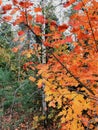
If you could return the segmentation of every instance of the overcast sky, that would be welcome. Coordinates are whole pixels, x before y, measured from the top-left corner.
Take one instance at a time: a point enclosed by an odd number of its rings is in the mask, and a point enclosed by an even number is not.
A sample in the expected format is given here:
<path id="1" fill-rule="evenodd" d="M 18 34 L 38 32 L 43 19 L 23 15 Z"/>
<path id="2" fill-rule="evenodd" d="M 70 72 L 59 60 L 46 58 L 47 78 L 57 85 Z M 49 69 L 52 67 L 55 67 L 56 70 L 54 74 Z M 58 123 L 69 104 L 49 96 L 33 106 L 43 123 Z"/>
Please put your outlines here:
<path id="1" fill-rule="evenodd" d="M 64 14 L 65 10 L 62 5 L 60 5 L 59 4 L 62 2 L 62 3 L 66 2 L 66 0 L 29 0 L 32 1 L 34 4 L 34 6 L 40 5 L 40 1 L 41 3 L 43 1 L 44 5 L 47 5 L 50 1 L 55 7 L 56 5 L 57 7 L 56 7 L 54 11 L 59 20 L 59 24 L 66 23 L 68 20 L 67 16 L 66 18 Z M 10 3 L 13 1 L 11 0 L 3 0 L 3 3 L 6 4 Z M 58 6 L 57 5 L 59 5 L 60 6 Z M 20 0 L 21 1 L 23 0 Z M 19 0 L 18 0 L 18 1 L 19 1 Z"/>

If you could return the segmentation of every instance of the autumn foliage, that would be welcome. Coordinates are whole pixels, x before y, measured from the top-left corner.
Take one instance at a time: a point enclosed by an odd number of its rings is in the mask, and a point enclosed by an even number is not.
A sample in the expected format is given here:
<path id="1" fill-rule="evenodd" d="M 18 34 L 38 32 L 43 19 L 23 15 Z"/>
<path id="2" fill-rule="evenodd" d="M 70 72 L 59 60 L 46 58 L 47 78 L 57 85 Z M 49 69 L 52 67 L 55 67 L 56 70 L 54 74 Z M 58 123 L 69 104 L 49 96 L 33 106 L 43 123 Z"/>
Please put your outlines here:
<path id="1" fill-rule="evenodd" d="M 35 4 L 29 1 L 22 1 L 18 2 L 18 0 L 13 0 L 14 9 L 11 5 L 1 6 L 4 13 L 10 10 L 13 16 L 3 16 L 3 20 L 10 22 L 14 18 L 12 18 L 17 11 L 21 12 L 12 23 L 14 25 L 18 25 L 23 22 L 29 31 L 30 30 L 35 36 L 40 37 L 40 41 L 47 49 L 47 54 L 48 59 L 46 64 L 38 62 L 35 67 L 38 71 L 37 76 L 28 78 L 33 82 L 37 83 L 39 89 L 41 89 L 44 83 L 45 86 L 44 91 L 46 96 L 44 100 L 48 103 L 48 107 L 53 108 L 57 113 L 54 120 L 59 120 L 59 125 L 60 130 L 84 130 L 89 128 L 91 130 L 96 128 L 96 124 L 98 121 L 98 2 L 95 0 L 81 0 L 77 2 L 76 0 L 69 0 L 63 4 L 63 8 L 67 8 L 71 6 L 73 12 L 70 16 L 70 19 L 67 25 L 66 24 L 58 25 L 56 20 L 55 21 L 50 18 L 45 18 L 42 12 L 43 8 L 38 6 L 38 7 L 29 8 Z M 41 58 L 40 50 L 34 45 L 33 49 L 33 53 L 29 53 L 29 51 L 26 51 L 26 55 L 28 52 L 30 55 L 34 54 Z M 48 25 L 48 31 L 43 33 L 43 27 L 44 23 Z M 70 27 L 71 27 L 70 31 L 70 35 L 66 36 L 65 37 L 64 32 Z M 17 32 L 19 37 L 24 36 L 25 32 L 21 30 Z M 16 54 L 19 49 L 17 47 L 12 49 Z M 35 16 L 31 15 L 31 11 L 35 12 Z M 36 78 L 34 77 L 40 77 L 40 79 Z M 44 36 L 45 40 L 42 40 Z M 31 64 L 30 67 L 34 67 Z M 40 14 L 37 13 L 40 12 Z"/>

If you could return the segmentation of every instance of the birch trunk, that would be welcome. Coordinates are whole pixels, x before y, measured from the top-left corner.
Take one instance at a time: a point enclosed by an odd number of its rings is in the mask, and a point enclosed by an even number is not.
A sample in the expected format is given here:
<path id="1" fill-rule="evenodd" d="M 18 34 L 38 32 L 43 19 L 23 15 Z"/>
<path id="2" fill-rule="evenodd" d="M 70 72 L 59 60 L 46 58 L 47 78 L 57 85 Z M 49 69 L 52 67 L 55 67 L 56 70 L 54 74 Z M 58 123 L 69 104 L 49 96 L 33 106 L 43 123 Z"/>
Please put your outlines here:
<path id="1" fill-rule="evenodd" d="M 46 120 L 47 116 L 47 111 L 46 113 L 47 109 L 47 105 L 45 99 L 45 95 L 44 90 L 45 86 L 43 83 L 42 90 L 43 88 L 42 95 L 42 101 L 43 113 L 44 117 L 45 115 L 44 125 L 48 124 L 47 123 L 47 118 Z M 42 44 L 41 48 L 42 50 L 42 58 L 41 56 L 42 60 L 41 58 L 42 64 L 46 64 L 46 47 Z M 44 35 L 45 34 L 45 30 L 46 26 L 45 25 L 45 21 L 42 28 L 43 33 Z M 42 7 L 44 11 L 45 5 L 45 0 L 42 0 Z M 45 37 L 43 34 L 42 38 L 43 41 L 45 41 Z M 45 17 L 45 10 L 44 12 L 44 19 Z"/>

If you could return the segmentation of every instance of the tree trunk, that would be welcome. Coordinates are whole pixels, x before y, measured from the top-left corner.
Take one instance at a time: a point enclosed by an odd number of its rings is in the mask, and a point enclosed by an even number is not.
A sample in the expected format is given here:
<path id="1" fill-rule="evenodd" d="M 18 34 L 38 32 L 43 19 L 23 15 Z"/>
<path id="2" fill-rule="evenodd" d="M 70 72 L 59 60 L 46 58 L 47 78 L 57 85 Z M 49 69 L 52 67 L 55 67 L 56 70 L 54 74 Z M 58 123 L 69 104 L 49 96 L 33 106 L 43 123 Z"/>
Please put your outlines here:
<path id="1" fill-rule="evenodd" d="M 45 99 L 45 95 L 44 90 L 45 86 L 43 83 L 42 90 L 43 88 L 42 95 L 42 100 L 43 112 L 43 116 L 45 116 L 44 125 L 45 127 L 47 124 L 47 105 Z M 42 52 L 42 57 L 41 58 L 42 64 L 46 64 L 46 47 L 42 44 L 41 48 Z M 46 26 L 45 25 L 45 21 L 42 28 L 43 34 L 45 34 L 45 30 Z M 45 2 L 46 1 L 42 0 L 42 7 L 44 10 L 45 6 L 45 4 L 44 6 Z M 42 36 L 42 40 L 45 41 L 45 36 Z M 45 11 L 44 13 L 44 18 L 45 16 Z"/>

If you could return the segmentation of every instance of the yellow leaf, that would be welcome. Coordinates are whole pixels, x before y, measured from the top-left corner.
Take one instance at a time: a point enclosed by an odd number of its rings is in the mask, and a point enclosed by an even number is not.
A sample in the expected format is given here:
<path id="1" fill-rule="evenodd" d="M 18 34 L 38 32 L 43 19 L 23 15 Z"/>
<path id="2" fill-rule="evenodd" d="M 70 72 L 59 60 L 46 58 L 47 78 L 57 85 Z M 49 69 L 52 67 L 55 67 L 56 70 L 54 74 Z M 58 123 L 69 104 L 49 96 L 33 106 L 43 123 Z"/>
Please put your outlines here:
<path id="1" fill-rule="evenodd" d="M 46 96 L 45 101 L 52 101 L 53 97 L 54 96 Z"/>
<path id="2" fill-rule="evenodd" d="M 20 37 L 20 41 L 23 42 L 25 39 L 25 35 L 24 35 Z"/>
<path id="3" fill-rule="evenodd" d="M 38 121 L 38 116 L 34 116 L 33 119 L 34 121 Z"/>
<path id="4" fill-rule="evenodd" d="M 30 55 L 32 54 L 28 53 L 26 54 L 27 58 L 30 58 L 32 56 Z"/>
<path id="5" fill-rule="evenodd" d="M 64 115 L 65 117 L 66 113 L 66 109 L 64 110 L 62 110 L 59 114 L 58 116 L 63 116 Z"/>
<path id="6" fill-rule="evenodd" d="M 66 122 L 66 118 L 63 116 L 62 115 L 61 122 L 61 123 L 65 123 Z"/>
<path id="7" fill-rule="evenodd" d="M 41 88 L 43 83 L 43 79 L 39 79 L 37 84 L 39 89 L 40 88 Z"/>
<path id="8" fill-rule="evenodd" d="M 40 118 L 41 122 L 43 120 L 45 120 L 45 118 L 46 118 L 43 114 Z"/>
<path id="9" fill-rule="evenodd" d="M 34 77 L 30 76 L 29 79 L 30 81 L 34 82 L 36 79 Z"/>

